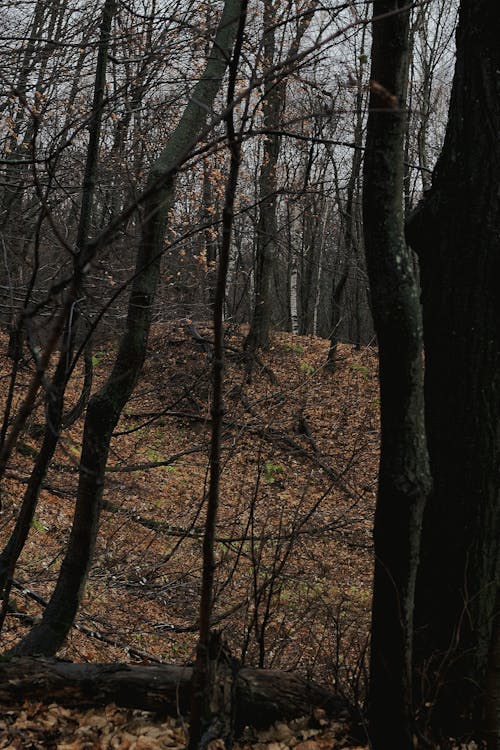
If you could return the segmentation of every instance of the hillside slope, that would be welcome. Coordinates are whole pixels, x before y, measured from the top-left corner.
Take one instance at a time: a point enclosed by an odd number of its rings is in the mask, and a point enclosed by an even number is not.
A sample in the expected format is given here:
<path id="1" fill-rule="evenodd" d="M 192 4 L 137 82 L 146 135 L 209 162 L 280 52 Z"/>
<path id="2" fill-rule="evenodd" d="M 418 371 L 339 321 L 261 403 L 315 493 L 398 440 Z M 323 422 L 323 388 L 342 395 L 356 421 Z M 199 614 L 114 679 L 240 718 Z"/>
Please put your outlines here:
<path id="1" fill-rule="evenodd" d="M 366 643 L 371 581 L 371 529 L 375 492 L 378 443 L 377 359 L 373 350 L 340 345 L 336 373 L 324 370 L 328 341 L 278 332 L 248 381 L 242 356 L 243 330 L 228 328 L 221 506 L 217 546 L 216 622 L 242 662 L 259 666 L 300 669 L 334 686 L 352 690 L 362 673 L 361 665 Z M 198 326 L 204 342 L 194 339 L 187 325 L 155 327 L 143 373 L 113 440 L 105 494 L 106 508 L 94 563 L 77 626 L 60 656 L 75 660 L 152 659 L 182 662 L 192 657 L 196 631 L 204 502 L 210 429 L 210 329 Z M 4 644 L 9 647 L 39 613 L 54 584 L 71 521 L 82 427 L 82 421 L 66 432 L 47 478 L 31 533 L 16 572 L 16 584 L 4 632 Z M 3 490 L 2 540 L 7 539 L 40 438 L 43 411 L 37 410 L 13 458 Z M 114 353 L 104 349 L 94 353 L 96 386 L 103 379 Z M 82 373 L 69 388 L 68 403 L 77 399 Z M 3 359 L 6 379 L 8 360 Z"/>

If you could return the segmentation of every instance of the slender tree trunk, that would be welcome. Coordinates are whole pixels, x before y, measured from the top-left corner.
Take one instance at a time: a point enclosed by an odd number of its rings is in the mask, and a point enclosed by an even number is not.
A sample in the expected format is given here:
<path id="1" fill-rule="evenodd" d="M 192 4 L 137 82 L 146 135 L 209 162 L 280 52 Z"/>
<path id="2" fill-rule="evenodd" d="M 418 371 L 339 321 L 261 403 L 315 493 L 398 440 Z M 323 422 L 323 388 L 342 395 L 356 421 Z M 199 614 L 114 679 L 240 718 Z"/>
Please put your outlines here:
<path id="1" fill-rule="evenodd" d="M 304 271 L 304 247 L 305 239 L 304 204 L 301 198 L 305 198 L 310 169 L 310 158 L 305 168 L 299 167 L 298 173 L 296 193 L 288 203 L 287 210 L 288 241 L 289 253 L 289 301 L 291 332 L 295 335 L 303 333 L 305 312 L 304 297 L 304 285 L 302 278 Z"/>
<path id="2" fill-rule="evenodd" d="M 216 282 L 217 244 L 217 230 L 211 226 L 207 226 L 204 231 L 204 240 L 205 244 L 207 268 L 206 281 L 208 302 L 211 310 L 215 309 L 214 308 L 216 289 Z M 210 177 L 210 162 L 204 159 L 203 166 L 203 186 L 202 190 L 203 202 L 203 213 L 202 218 L 204 223 L 208 224 L 212 221 L 216 208 L 216 201 L 212 187 Z"/>
<path id="3" fill-rule="evenodd" d="M 291 331 L 293 335 L 298 335 L 299 331 L 298 318 L 298 274 L 297 263 L 295 259 L 292 259 L 290 269 L 290 311 Z"/>
<path id="4" fill-rule="evenodd" d="M 92 116 L 89 122 L 90 137 L 87 152 L 79 225 L 77 235 L 73 278 L 67 306 L 67 320 L 60 355 L 47 397 L 47 414 L 44 437 L 23 498 L 21 509 L 12 534 L 0 557 L 0 596 L 6 593 L 0 619 L 1 628 L 7 605 L 10 583 L 17 561 L 26 541 L 35 511 L 42 483 L 58 443 L 62 421 L 65 389 L 70 375 L 79 315 L 77 308 L 77 301 L 83 290 L 83 280 L 88 259 L 86 251 L 97 175 L 98 155 L 106 77 L 106 67 L 112 19 L 115 11 L 115 0 L 106 0 L 103 10 L 94 88 Z"/>
<path id="5" fill-rule="evenodd" d="M 37 476 L 41 482 L 57 445 L 61 424 L 64 395 L 68 377 L 71 373 L 71 362 L 79 315 L 76 303 L 82 292 L 83 280 L 92 255 L 86 251 L 97 173 L 99 147 L 106 77 L 107 58 L 112 20 L 115 10 L 114 0 L 105 0 L 100 29 L 99 47 L 94 84 L 92 115 L 89 119 L 89 142 L 87 150 L 80 213 L 71 283 L 53 330 L 50 342 L 45 349 L 23 405 L 19 410 L 9 435 L 5 419 L 2 434 L 0 457 L 0 479 L 4 471 L 10 454 L 32 408 L 52 353 L 64 329 L 59 358 L 47 400 L 48 417 L 42 447 L 36 461 L 32 479 L 23 499 L 23 507 L 11 539 L 0 557 L 0 591 L 3 586 L 11 566 L 15 564 L 25 541 L 38 498 Z M 17 334 L 22 335 L 23 321 L 21 317 L 16 328 Z M 24 311 L 25 312 L 32 289 L 28 288 Z M 38 270 L 35 265 L 31 283 L 32 288 Z"/>
<path id="6" fill-rule="evenodd" d="M 327 224 L 330 210 L 328 206 L 328 202 L 325 202 L 324 209 L 324 216 L 321 229 L 320 238 L 320 243 L 318 253 L 318 268 L 316 284 L 314 305 L 313 314 L 313 335 L 318 336 L 318 322 L 320 306 L 322 294 L 322 283 L 325 247 L 325 228 Z"/>
<path id="7" fill-rule="evenodd" d="M 281 144 L 281 137 L 277 132 L 279 128 L 286 97 L 286 81 L 270 78 L 265 81 L 263 104 L 263 127 L 270 131 L 264 137 L 263 154 L 259 182 L 259 211 L 255 265 L 255 295 L 252 319 L 245 346 L 249 352 L 268 347 L 272 313 L 274 272 L 277 253 L 278 235 L 276 212 L 278 181 L 278 163 Z M 275 0 L 264 0 L 264 26 L 263 49 L 265 67 L 270 67 L 274 64 L 276 41 L 275 35 L 277 10 L 279 3 Z M 302 38 L 308 27 L 318 0 L 312 0 L 308 13 L 303 14 L 297 24 L 296 32 L 288 52 L 288 57 L 293 57 L 299 49 Z"/>
<path id="8" fill-rule="evenodd" d="M 420 259 L 423 295 L 426 367 L 425 386 L 427 432 L 434 487 L 425 512 L 416 602 L 416 651 L 423 702 L 428 708 L 427 720 L 436 734 L 448 736 L 477 730 L 484 722 L 488 665 L 500 583 L 500 433 L 499 429 L 500 401 L 500 206 L 498 183 L 500 171 L 500 101 L 498 83 L 500 48 L 498 41 L 500 10 L 496 0 L 462 0 L 457 35 L 457 55 L 447 131 L 442 153 L 434 172 L 431 189 L 408 222 L 408 238 Z"/>
<path id="9" fill-rule="evenodd" d="M 361 29 L 361 39 L 359 61 L 357 73 L 356 114 L 354 130 L 354 145 L 351 170 L 348 181 L 345 204 L 341 212 L 341 250 L 343 257 L 341 271 L 338 275 L 334 274 L 332 281 L 332 306 L 330 344 L 326 365 L 329 371 L 334 372 L 336 367 L 336 355 L 340 334 L 340 329 L 346 289 L 349 285 L 352 267 L 356 268 L 356 264 L 363 252 L 362 245 L 359 240 L 357 228 L 359 222 L 360 208 L 360 193 L 359 180 L 362 166 L 363 126 L 366 109 L 366 101 L 365 86 L 363 80 L 366 61 L 365 45 L 366 26 Z M 353 314 L 357 319 L 360 314 L 359 305 L 365 301 L 364 295 L 359 294 L 361 280 L 356 273 L 350 282 L 354 287 L 354 298 L 356 302 Z M 338 204 L 342 205 L 339 188 L 337 187 Z"/>
<path id="10" fill-rule="evenodd" d="M 366 256 L 372 295 L 374 319 L 379 341 L 381 415 L 381 453 L 374 535 L 375 561 L 369 696 L 369 734 L 374 750 L 412 750 L 413 712 L 411 689 L 413 600 L 422 513 L 430 482 L 424 428 L 422 332 L 420 307 L 410 254 L 405 245 L 403 199 L 404 95 L 407 66 L 408 5 L 404 0 L 376 0 L 373 7 L 371 88 L 364 167 L 363 208 Z"/>
<path id="11" fill-rule="evenodd" d="M 255 265 L 255 296 L 253 312 L 250 328 L 245 344 L 246 348 L 251 352 L 268 347 L 273 298 L 272 287 L 274 276 L 274 267 L 277 249 L 277 234 L 276 209 L 278 180 L 277 174 L 281 137 L 274 132 L 270 132 L 264 136 L 262 160 L 259 179 L 259 208 Z M 278 131 L 285 95 L 285 82 L 268 78 L 265 84 L 263 102 L 263 127 L 271 131 Z M 275 0 L 264 0 L 264 28 L 263 45 L 264 67 L 270 67 L 274 64 L 275 50 L 275 38 L 276 4 Z"/>
<path id="12" fill-rule="evenodd" d="M 427 51 L 429 28 L 429 6 L 424 5 L 419 9 L 417 21 L 416 22 L 421 52 L 422 77 L 421 96 L 421 108 L 420 121 L 418 127 L 417 139 L 418 153 L 418 162 L 421 169 L 421 176 L 423 191 L 429 190 L 431 183 L 431 179 L 429 169 L 428 146 L 428 138 L 429 120 L 431 111 L 432 72 L 429 57 Z"/>
<path id="13" fill-rule="evenodd" d="M 224 684 L 227 678 L 223 677 L 222 696 L 219 695 L 217 674 L 219 654 L 209 652 L 218 646 L 217 639 L 211 641 L 211 620 L 213 608 L 215 565 L 215 542 L 217 518 L 220 499 L 221 445 L 224 409 L 224 308 L 234 215 L 234 207 L 241 157 L 241 143 L 235 133 L 233 107 L 236 83 L 246 20 L 247 0 L 242 0 L 233 57 L 229 67 L 229 81 L 227 97 L 228 114 L 225 119 L 228 142 L 231 157 L 222 216 L 222 239 L 217 271 L 217 277 L 213 309 L 214 343 L 212 377 L 213 393 L 211 409 L 212 421 L 210 455 L 210 472 L 205 525 L 203 541 L 203 559 L 198 644 L 193 676 L 189 750 L 204 749 L 214 736 L 223 738 L 227 747 L 232 744 L 232 670 L 228 670 L 228 690 Z"/>
<path id="14" fill-rule="evenodd" d="M 106 383 L 90 400 L 85 421 L 76 507 L 68 547 L 56 586 L 42 620 L 14 650 L 19 653 L 54 654 L 64 642 L 79 607 L 95 545 L 101 509 L 105 470 L 113 431 L 138 378 L 145 356 L 153 303 L 158 281 L 163 242 L 169 212 L 174 202 L 175 171 L 179 163 L 187 156 L 203 127 L 221 84 L 232 50 L 240 12 L 241 0 L 226 0 L 207 65 L 179 122 L 167 145 L 151 168 L 148 183 L 151 189 L 144 204 L 144 217 L 141 240 L 137 251 L 136 270 L 130 296 L 126 327 L 112 371 Z"/>
<path id="15" fill-rule="evenodd" d="M 317 157 L 317 151 L 311 143 L 304 168 L 301 177 L 301 187 L 302 201 L 294 203 L 296 218 L 296 226 L 293 231 L 298 233 L 296 258 L 300 258 L 300 308 L 299 331 L 303 336 L 311 332 L 313 320 L 315 291 L 318 271 L 317 252 L 319 229 L 317 217 L 320 213 L 317 196 L 314 195 L 314 187 L 310 196 L 307 192 L 312 178 L 312 173 Z M 320 126 L 319 132 L 320 138 L 322 130 Z"/>
<path id="16" fill-rule="evenodd" d="M 485 715 L 485 723 L 487 746 L 488 750 L 500 750 L 500 586 L 497 586 L 497 596 L 492 628 L 492 634 L 489 652 L 489 659 L 486 682 Z"/>

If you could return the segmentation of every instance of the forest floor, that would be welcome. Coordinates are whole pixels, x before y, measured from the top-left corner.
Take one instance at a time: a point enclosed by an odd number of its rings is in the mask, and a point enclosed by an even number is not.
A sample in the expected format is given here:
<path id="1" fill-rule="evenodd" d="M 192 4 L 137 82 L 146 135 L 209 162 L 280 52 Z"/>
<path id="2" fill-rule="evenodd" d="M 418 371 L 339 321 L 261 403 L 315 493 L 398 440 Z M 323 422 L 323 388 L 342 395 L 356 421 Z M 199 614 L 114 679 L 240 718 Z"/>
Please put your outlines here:
<path id="1" fill-rule="evenodd" d="M 339 344 L 336 371 L 325 370 L 328 341 L 278 332 L 248 379 L 242 354 L 244 332 L 236 327 L 227 330 L 221 505 L 217 536 L 217 571 L 214 621 L 238 659 L 249 665 L 298 670 L 355 701 L 363 700 L 372 564 L 371 533 L 377 475 L 379 416 L 376 352 Z M 197 626 L 201 552 L 210 432 L 210 346 L 200 347 L 185 325 L 159 325 L 154 328 L 142 376 L 114 434 L 105 490 L 103 516 L 94 562 L 77 624 L 59 656 L 75 661 L 189 662 L 193 658 Z M 56 580 L 69 532 L 76 493 L 83 420 L 65 432 L 45 482 L 31 532 L 17 568 L 2 644 L 7 649 L 40 617 Z M 114 708 L 79 712 L 53 705 L 27 704 L 20 710 L 5 709 L 0 716 L 0 748 L 100 748 L 141 749 L 185 746 L 183 725 L 176 718 L 163 722 L 145 714 Z M 345 727 L 317 716 L 313 721 L 279 726 L 246 741 L 257 750 L 324 750 L 349 746 Z M 1 544 L 8 538 L 44 430 L 43 408 L 36 409 L 17 447 L 2 488 Z M 94 352 L 95 389 L 105 380 L 113 361 L 113 347 L 104 346 Z M 77 372 L 68 392 L 68 407 L 76 401 L 84 374 Z M 32 371 L 27 367 L 22 372 L 15 398 L 20 400 Z M 2 356 L 3 393 L 7 391 L 9 360 Z M 200 325 L 200 333 L 210 342 L 212 331 Z"/>
<path id="2" fill-rule="evenodd" d="M 173 718 L 159 718 L 147 712 L 121 709 L 113 705 L 87 711 L 71 709 L 55 704 L 26 703 L 19 709 L 0 709 L 0 749 L 5 750 L 179 750 L 186 747 L 187 734 L 185 725 Z M 234 744 L 234 750 L 341 750 L 365 750 L 365 746 L 356 746 L 349 740 L 347 727 L 344 723 L 331 722 L 319 715 L 317 721 L 304 717 L 289 723 L 278 722 L 268 729 L 257 732 L 246 731 L 246 735 Z M 209 750 L 224 750 L 224 742 L 214 739 L 209 745 Z"/>

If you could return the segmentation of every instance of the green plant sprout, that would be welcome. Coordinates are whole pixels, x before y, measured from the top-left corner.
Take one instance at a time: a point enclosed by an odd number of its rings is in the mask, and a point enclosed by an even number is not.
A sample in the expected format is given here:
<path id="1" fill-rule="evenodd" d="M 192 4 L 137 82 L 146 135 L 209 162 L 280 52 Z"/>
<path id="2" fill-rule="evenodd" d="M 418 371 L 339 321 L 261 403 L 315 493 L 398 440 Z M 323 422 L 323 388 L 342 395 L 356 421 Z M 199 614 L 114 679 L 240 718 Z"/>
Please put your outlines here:
<path id="1" fill-rule="evenodd" d="M 290 343 L 285 345 L 285 351 L 290 352 L 292 352 L 299 355 L 303 354 L 304 350 L 303 349 L 300 345 L 290 344 Z"/>
<path id="2" fill-rule="evenodd" d="M 281 464 L 276 464 L 269 461 L 266 461 L 264 465 L 262 474 L 264 479 L 268 484 L 272 484 L 276 482 L 282 474 L 283 474 L 284 470 Z"/>
<path id="3" fill-rule="evenodd" d="M 43 533 L 44 533 L 48 530 L 45 526 L 38 518 L 34 517 L 31 522 L 31 527 L 37 531 Z"/>
<path id="4" fill-rule="evenodd" d="M 92 357 L 92 365 L 95 369 L 101 363 L 105 356 L 105 352 L 101 351 L 97 351 L 99 352 L 94 353 Z"/>
<path id="5" fill-rule="evenodd" d="M 309 363 L 305 361 L 301 361 L 300 368 L 301 372 L 307 375 L 312 375 L 315 371 L 313 366 Z"/>
<path id="6" fill-rule="evenodd" d="M 358 372 L 366 381 L 369 377 L 370 372 L 368 367 L 365 365 L 351 364 L 351 368 L 354 372 Z"/>

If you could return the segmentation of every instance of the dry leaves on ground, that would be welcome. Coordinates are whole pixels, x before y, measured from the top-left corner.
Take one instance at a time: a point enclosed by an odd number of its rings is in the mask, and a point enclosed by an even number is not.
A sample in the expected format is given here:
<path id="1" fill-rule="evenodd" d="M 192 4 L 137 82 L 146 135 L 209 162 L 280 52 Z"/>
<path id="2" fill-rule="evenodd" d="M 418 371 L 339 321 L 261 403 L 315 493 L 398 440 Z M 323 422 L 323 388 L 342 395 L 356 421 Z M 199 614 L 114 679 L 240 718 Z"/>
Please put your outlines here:
<path id="1" fill-rule="evenodd" d="M 0 750 L 174 750 L 186 747 L 186 724 L 174 718 L 159 718 L 147 712 L 121 709 L 111 704 L 104 708 L 85 711 L 71 710 L 56 704 L 47 705 L 26 702 L 20 709 L 0 711 Z M 235 745 L 235 750 L 325 750 L 357 749 L 349 744 L 346 725 L 337 722 L 331 723 L 316 713 L 315 717 L 298 719 L 289 723 L 279 722 L 268 729 L 257 733 L 249 730 L 247 736 Z M 213 740 L 209 750 L 224 750 L 224 743 L 220 740 Z"/>

